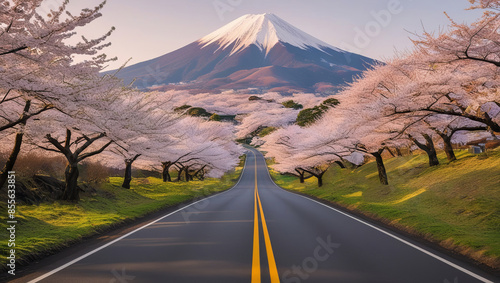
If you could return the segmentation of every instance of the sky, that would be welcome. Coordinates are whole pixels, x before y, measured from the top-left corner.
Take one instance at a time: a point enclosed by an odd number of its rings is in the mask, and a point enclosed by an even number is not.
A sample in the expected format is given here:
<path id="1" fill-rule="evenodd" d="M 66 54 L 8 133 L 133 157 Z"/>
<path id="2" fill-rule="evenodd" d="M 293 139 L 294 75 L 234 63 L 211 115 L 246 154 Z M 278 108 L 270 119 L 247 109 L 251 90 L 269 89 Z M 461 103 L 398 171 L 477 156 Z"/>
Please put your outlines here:
<path id="1" fill-rule="evenodd" d="M 103 16 L 79 31 L 89 38 L 100 36 L 113 26 L 117 29 L 108 40 L 113 44 L 104 51 L 111 57 L 118 57 L 118 61 L 110 63 L 108 70 L 117 68 L 131 58 L 130 65 L 154 58 L 173 51 L 199 39 L 243 15 L 250 14 L 273 13 L 296 27 L 325 42 L 345 50 L 383 61 L 394 56 L 395 52 L 408 50 L 412 45 L 410 38 L 416 38 L 415 34 L 421 34 L 425 30 L 435 32 L 446 29 L 450 22 L 444 12 L 457 22 L 471 23 L 481 15 L 481 11 L 465 11 L 470 4 L 467 0 L 303 0 L 146 0 L 108 0 L 102 12 Z M 71 11 L 100 4 L 101 0 L 72 0 L 69 7 Z M 46 0 L 55 5 L 63 0 Z"/>

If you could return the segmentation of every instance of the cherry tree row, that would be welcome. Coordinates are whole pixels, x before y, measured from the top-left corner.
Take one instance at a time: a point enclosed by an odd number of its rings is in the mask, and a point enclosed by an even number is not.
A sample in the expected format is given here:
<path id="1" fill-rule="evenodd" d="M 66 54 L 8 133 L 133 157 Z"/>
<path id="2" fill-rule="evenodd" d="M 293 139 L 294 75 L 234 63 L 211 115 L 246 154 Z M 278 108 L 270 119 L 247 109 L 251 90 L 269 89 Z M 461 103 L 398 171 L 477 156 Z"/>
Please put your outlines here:
<path id="1" fill-rule="evenodd" d="M 100 74 L 108 60 L 102 49 L 110 44 L 105 42 L 113 29 L 96 39 L 76 39 L 75 29 L 90 23 L 99 17 L 104 3 L 92 9 L 83 9 L 77 17 L 67 10 L 67 1 L 47 14 L 42 14 L 44 1 L 39 0 L 23 1 L 2 1 L 0 5 L 0 111 L 0 137 L 3 151 L 10 144 L 11 153 L 0 174 L 0 188 L 5 182 L 7 173 L 13 169 L 17 157 L 24 150 L 44 150 L 53 154 L 63 154 L 67 160 L 65 189 L 61 198 L 65 200 L 78 200 L 78 164 L 88 158 L 98 158 L 110 164 L 123 164 L 127 170 L 123 187 L 130 187 L 132 163 L 140 158 L 147 164 L 157 163 L 165 165 L 164 176 L 168 180 L 168 164 L 180 166 L 188 181 L 195 175 L 202 179 L 205 175 L 218 177 L 238 164 L 242 149 L 234 143 L 233 125 L 219 122 L 212 122 L 199 118 L 181 116 L 173 111 L 169 95 L 155 93 L 142 93 L 123 85 L 122 81 L 113 76 Z M 84 60 L 76 63 L 75 56 L 85 56 Z"/>
<path id="2" fill-rule="evenodd" d="M 498 47 L 500 40 L 498 29 L 500 22 L 498 11 L 500 1 L 472 1 L 472 9 L 485 9 L 483 16 L 471 25 L 452 23 L 450 30 L 437 36 L 426 33 L 415 41 L 415 49 L 383 64 L 376 66 L 365 72 L 337 96 L 340 104 L 326 113 L 320 120 L 308 127 L 289 126 L 279 130 L 264 138 L 263 150 L 268 152 L 267 156 L 274 157 L 277 163 L 274 168 L 281 172 L 296 174 L 303 180 L 305 173 L 318 178 L 318 185 L 322 184 L 321 178 L 328 166 L 334 162 L 342 166 L 346 159 L 359 164 L 359 154 L 369 155 L 375 158 L 381 183 L 389 184 L 382 156 L 383 151 L 405 147 L 418 147 L 428 155 L 430 166 L 439 165 L 435 147 L 442 147 L 450 161 L 456 160 L 451 144 L 486 138 L 496 139 L 500 130 L 500 113 L 499 72 L 500 60 Z"/>

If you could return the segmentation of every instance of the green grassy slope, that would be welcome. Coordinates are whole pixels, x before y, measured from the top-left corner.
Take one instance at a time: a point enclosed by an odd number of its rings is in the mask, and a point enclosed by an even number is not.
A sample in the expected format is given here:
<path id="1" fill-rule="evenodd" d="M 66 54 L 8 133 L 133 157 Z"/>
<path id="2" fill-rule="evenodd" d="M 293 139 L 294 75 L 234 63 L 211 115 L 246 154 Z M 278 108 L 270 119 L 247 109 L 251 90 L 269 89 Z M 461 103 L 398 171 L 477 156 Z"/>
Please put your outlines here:
<path id="1" fill-rule="evenodd" d="M 51 250 L 58 250 L 82 239 L 99 233 L 125 221 L 141 217 L 156 211 L 198 198 L 202 198 L 214 193 L 226 190 L 235 184 L 243 167 L 237 167 L 235 171 L 225 175 L 220 179 L 207 179 L 203 181 L 199 181 L 172 183 L 163 183 L 159 178 L 137 178 L 132 181 L 130 190 L 121 188 L 123 178 L 111 177 L 110 182 L 104 184 L 91 195 L 85 194 L 81 196 L 81 200 L 78 204 L 63 202 L 45 203 L 38 205 L 21 205 L 17 206 L 16 244 L 16 255 L 18 262 L 36 255 L 44 254 Z M 0 234 L 0 253 L 2 266 L 5 267 L 8 250 L 7 243 L 7 230 L 2 228 Z M 6 218 L 3 214 L 0 220 L 2 224 L 6 223 Z"/>
<path id="2" fill-rule="evenodd" d="M 426 155 L 420 155 L 392 158 L 385 161 L 389 178 L 389 187 L 379 184 L 376 166 L 373 161 L 357 169 L 341 169 L 337 166 L 332 166 L 326 174 L 323 187 L 318 188 L 314 178 L 308 179 L 305 184 L 300 184 L 297 178 L 271 172 L 279 186 L 289 190 L 302 193 L 326 200 L 357 211 L 411 233 L 427 239 L 498 269 L 500 264 L 500 150 L 479 155 L 471 155 L 464 151 L 456 153 L 459 160 L 448 164 L 443 153 L 439 157 L 442 165 L 429 168 Z"/>

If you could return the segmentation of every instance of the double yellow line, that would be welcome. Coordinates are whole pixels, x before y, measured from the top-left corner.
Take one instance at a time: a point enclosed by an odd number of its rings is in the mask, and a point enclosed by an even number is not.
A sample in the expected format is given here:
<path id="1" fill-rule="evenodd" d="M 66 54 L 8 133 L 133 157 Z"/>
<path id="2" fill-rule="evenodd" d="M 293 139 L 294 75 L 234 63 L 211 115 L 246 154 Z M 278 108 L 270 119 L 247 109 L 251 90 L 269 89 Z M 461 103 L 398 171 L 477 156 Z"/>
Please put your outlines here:
<path id="1" fill-rule="evenodd" d="M 275 260 L 267 227 L 267 226 L 260 198 L 258 191 L 257 178 L 257 160 L 255 153 L 252 152 L 254 156 L 255 160 L 255 178 L 254 201 L 254 223 L 253 246 L 252 271 L 251 283 L 260 283 L 261 281 L 260 249 L 259 238 L 259 225 L 258 212 L 260 211 L 263 232 L 269 268 L 271 283 L 278 283 L 280 282 Z"/>

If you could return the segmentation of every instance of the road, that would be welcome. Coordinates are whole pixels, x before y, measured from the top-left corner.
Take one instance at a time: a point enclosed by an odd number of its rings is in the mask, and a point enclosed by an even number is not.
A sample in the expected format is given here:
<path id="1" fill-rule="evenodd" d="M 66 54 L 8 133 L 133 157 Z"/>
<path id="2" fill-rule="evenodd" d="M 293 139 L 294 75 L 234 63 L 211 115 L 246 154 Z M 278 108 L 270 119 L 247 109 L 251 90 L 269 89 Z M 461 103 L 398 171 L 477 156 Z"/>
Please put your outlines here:
<path id="1" fill-rule="evenodd" d="M 305 282 L 434 282 L 438 283 L 494 282 L 491 276 L 430 249 L 421 247 L 410 240 L 367 223 L 309 199 L 280 189 L 271 180 L 263 157 L 257 150 L 249 149 L 245 167 L 237 185 L 230 190 L 183 208 L 83 255 L 67 259 L 65 264 L 56 266 L 50 265 L 27 277 L 24 282 L 103 282 L 107 283 L 142 282 L 210 282 L 216 283 L 235 282 L 288 282 L 292 283 Z"/>

